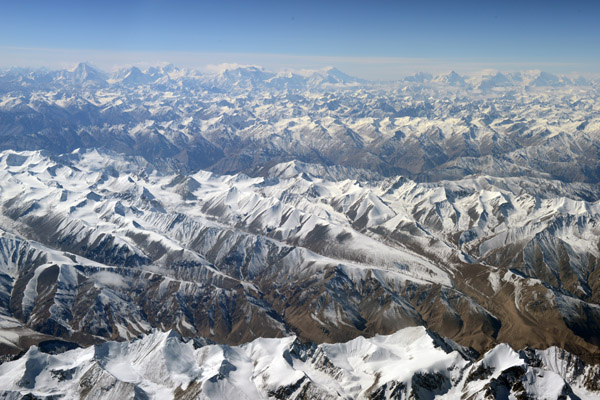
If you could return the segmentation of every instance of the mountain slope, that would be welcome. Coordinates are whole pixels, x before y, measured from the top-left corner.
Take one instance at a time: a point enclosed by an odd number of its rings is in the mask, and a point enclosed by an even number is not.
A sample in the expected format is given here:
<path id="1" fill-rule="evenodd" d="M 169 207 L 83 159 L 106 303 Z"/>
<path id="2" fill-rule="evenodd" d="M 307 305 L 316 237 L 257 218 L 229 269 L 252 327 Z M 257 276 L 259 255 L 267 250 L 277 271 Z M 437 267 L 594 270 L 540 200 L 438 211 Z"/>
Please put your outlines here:
<path id="1" fill-rule="evenodd" d="M 407 326 L 424 325 L 482 352 L 501 340 L 517 347 L 558 345 L 592 361 L 598 355 L 596 323 L 600 314 L 595 269 L 598 208 L 595 203 L 550 196 L 532 186 L 532 194 L 512 193 L 512 180 L 470 180 L 421 185 L 405 178 L 364 181 L 332 179 L 341 171 L 334 168 L 328 174 L 332 181 L 311 175 L 322 168 L 293 162 L 276 166 L 262 179 L 241 175 L 223 176 L 203 171 L 190 175 L 160 170 L 143 160 L 93 151 L 49 157 L 39 152 L 3 152 L 0 157 L 3 166 L 0 196 L 2 239 L 3 313 L 42 333 L 86 344 L 103 339 L 128 339 L 156 327 L 175 330 L 187 337 L 201 336 L 234 345 L 261 336 L 282 336 L 292 332 L 314 341 L 344 341 L 361 334 L 390 333 Z M 553 328 L 538 329 L 550 320 Z"/>

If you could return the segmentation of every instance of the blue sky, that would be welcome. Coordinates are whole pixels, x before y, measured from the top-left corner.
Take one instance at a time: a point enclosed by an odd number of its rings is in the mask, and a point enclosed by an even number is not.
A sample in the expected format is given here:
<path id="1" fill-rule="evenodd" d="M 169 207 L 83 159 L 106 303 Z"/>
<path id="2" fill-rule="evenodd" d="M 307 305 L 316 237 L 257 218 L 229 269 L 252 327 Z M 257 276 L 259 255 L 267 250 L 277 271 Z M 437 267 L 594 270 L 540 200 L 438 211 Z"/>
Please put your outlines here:
<path id="1" fill-rule="evenodd" d="M 306 67 L 332 61 L 347 65 L 356 72 L 378 63 L 405 63 L 414 69 L 449 68 L 460 69 L 470 65 L 508 69 L 523 67 L 589 71 L 600 69 L 600 2 L 596 1 L 373 1 L 199 1 L 159 0 L 137 1 L 64 1 L 22 1 L 3 0 L 0 15 L 0 64 L 48 64 L 79 55 L 105 63 L 126 63 L 185 60 L 187 64 L 194 63 L 194 54 L 198 63 L 223 62 L 255 62 L 274 65 Z"/>

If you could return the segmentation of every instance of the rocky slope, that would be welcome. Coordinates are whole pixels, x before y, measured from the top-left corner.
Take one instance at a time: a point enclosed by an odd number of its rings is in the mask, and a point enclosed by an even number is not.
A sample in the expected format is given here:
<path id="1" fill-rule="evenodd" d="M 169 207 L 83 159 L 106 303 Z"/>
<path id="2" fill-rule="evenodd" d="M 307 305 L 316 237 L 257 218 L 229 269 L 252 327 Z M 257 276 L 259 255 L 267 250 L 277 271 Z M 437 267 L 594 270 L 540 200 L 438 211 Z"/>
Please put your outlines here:
<path id="1" fill-rule="evenodd" d="M 156 327 L 175 330 L 187 337 L 202 337 L 235 344 L 261 336 L 285 336 L 292 332 L 314 341 L 343 341 L 361 334 L 391 333 L 405 326 L 424 325 L 481 352 L 498 342 L 507 342 L 515 347 L 556 345 L 594 361 L 598 350 L 597 221 L 598 204 L 577 198 L 577 190 L 593 193 L 593 185 L 562 188 L 565 196 L 555 197 L 534 188 L 530 193 L 510 179 L 482 178 L 423 185 L 402 177 L 366 181 L 332 178 L 341 171 L 332 168 L 329 180 L 314 176 L 322 167 L 296 163 L 279 164 L 269 171 L 270 178 L 220 175 L 203 171 L 189 175 L 157 169 L 146 161 L 93 151 L 56 157 L 37 152 L 6 152 L 0 154 L 0 205 L 2 212 L 2 313 L 43 334 L 65 338 L 85 344 L 104 339 L 128 339 Z"/>

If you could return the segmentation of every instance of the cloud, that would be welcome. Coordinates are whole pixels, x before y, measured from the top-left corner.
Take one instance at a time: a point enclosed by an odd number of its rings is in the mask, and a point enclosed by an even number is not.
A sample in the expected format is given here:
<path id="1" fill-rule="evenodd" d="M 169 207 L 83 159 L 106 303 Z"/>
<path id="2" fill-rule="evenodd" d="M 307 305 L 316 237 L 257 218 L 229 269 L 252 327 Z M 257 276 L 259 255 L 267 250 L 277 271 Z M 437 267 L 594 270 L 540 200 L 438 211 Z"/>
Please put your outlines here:
<path id="1" fill-rule="evenodd" d="M 93 281 L 103 286 L 106 286 L 114 288 L 123 289 L 128 286 L 125 278 L 122 276 L 112 272 L 106 271 L 101 271 L 89 276 Z"/>

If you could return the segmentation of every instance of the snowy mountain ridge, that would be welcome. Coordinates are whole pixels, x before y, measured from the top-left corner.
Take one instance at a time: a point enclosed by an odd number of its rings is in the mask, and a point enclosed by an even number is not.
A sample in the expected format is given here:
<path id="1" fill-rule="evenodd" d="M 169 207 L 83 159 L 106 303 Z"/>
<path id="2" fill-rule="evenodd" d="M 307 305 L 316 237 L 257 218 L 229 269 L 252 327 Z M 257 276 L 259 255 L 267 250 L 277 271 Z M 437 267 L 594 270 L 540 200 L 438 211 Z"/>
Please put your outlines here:
<path id="1" fill-rule="evenodd" d="M 401 177 L 363 180 L 335 179 L 352 171 L 303 164 L 294 162 L 274 166 L 267 178 L 217 174 L 205 171 L 187 175 L 150 164 L 146 160 L 93 150 L 53 156 L 39 152 L 0 152 L 0 206 L 2 211 L 0 244 L 1 312 L 8 318 L 16 318 L 34 336 L 46 335 L 86 344 L 112 339 L 129 339 L 150 331 L 152 327 L 175 330 L 185 337 L 201 337 L 236 344 L 262 336 L 282 336 L 293 332 L 310 341 L 342 341 L 356 336 L 390 333 L 407 326 L 424 325 L 481 352 L 502 341 L 515 347 L 557 345 L 592 361 L 597 353 L 597 320 L 600 316 L 596 241 L 600 214 L 599 204 L 583 199 L 598 189 L 592 185 L 564 186 L 558 181 L 542 190 L 532 182 L 531 188 L 509 179 L 480 178 L 425 184 Z M 4 347 L 15 353 L 27 345 L 6 339 Z M 553 330 L 539 330 L 538 324 L 553 322 Z"/>
<path id="2" fill-rule="evenodd" d="M 131 76 L 144 77 L 147 85 L 165 77 L 170 79 L 189 78 L 201 80 L 206 79 L 240 79 L 252 77 L 257 81 L 269 81 L 274 78 L 283 79 L 296 78 L 297 81 L 316 83 L 357 84 L 370 81 L 349 75 L 332 66 L 316 69 L 289 69 L 281 71 L 270 71 L 258 65 L 246 65 L 232 64 L 212 65 L 202 69 L 179 68 L 171 64 L 142 68 L 135 66 L 123 67 L 112 73 L 107 73 L 88 63 L 82 62 L 67 70 L 60 70 L 17 68 L 0 71 L 0 76 L 27 75 L 39 79 L 43 76 L 45 81 L 67 79 L 81 84 L 85 81 L 106 82 L 113 84 L 119 83 Z M 586 79 L 577 74 L 559 75 L 539 70 L 530 70 L 511 72 L 501 72 L 497 70 L 488 69 L 461 75 L 454 71 L 436 75 L 420 72 L 395 80 L 399 82 L 439 83 L 454 86 L 465 86 L 481 90 L 496 87 L 525 85 L 531 87 L 549 86 L 553 87 L 573 85 L 577 86 L 598 83 L 593 79 Z"/>
<path id="3" fill-rule="evenodd" d="M 422 328 L 406 328 L 388 336 L 359 337 L 347 343 L 318 345 L 300 342 L 293 337 L 274 339 L 257 339 L 241 346 L 199 345 L 192 341 L 184 341 L 174 332 L 155 332 L 130 342 L 109 342 L 91 347 L 56 354 L 43 352 L 34 345 L 20 359 L 0 365 L 0 384 L 3 398 L 18 398 L 27 393 L 37 396 L 62 396 L 85 399 L 125 397 L 159 399 L 228 399 L 232 397 L 247 399 L 275 398 L 296 399 L 387 399 L 396 398 L 481 399 L 506 395 L 533 398 L 593 399 L 597 396 L 598 367 L 583 367 L 576 376 L 571 369 L 576 360 L 569 354 L 553 348 L 543 351 L 524 350 L 518 353 L 506 345 L 498 345 L 476 360 L 469 351 Z"/>
<path id="4" fill-rule="evenodd" d="M 154 162 L 180 163 L 180 167 L 192 171 L 203 169 L 232 174 L 240 172 L 253 175 L 276 164 L 295 160 L 313 164 L 335 165 L 368 170 L 387 176 L 402 175 L 421 181 L 437 181 L 493 171 L 498 176 L 526 176 L 576 182 L 599 182 L 600 178 L 597 156 L 599 119 L 597 82 L 569 80 L 536 72 L 505 75 L 483 75 L 465 79 L 459 86 L 424 76 L 412 81 L 389 83 L 368 82 L 354 79 L 334 69 L 310 72 L 305 75 L 295 73 L 277 74 L 255 67 L 236 67 L 213 74 L 201 74 L 171 66 L 150 68 L 144 71 L 134 67 L 116 73 L 110 78 L 85 64 L 72 71 L 8 71 L 0 75 L 0 149 L 27 150 L 45 149 L 55 154 L 67 153 L 79 148 L 103 148 L 146 158 Z"/>

